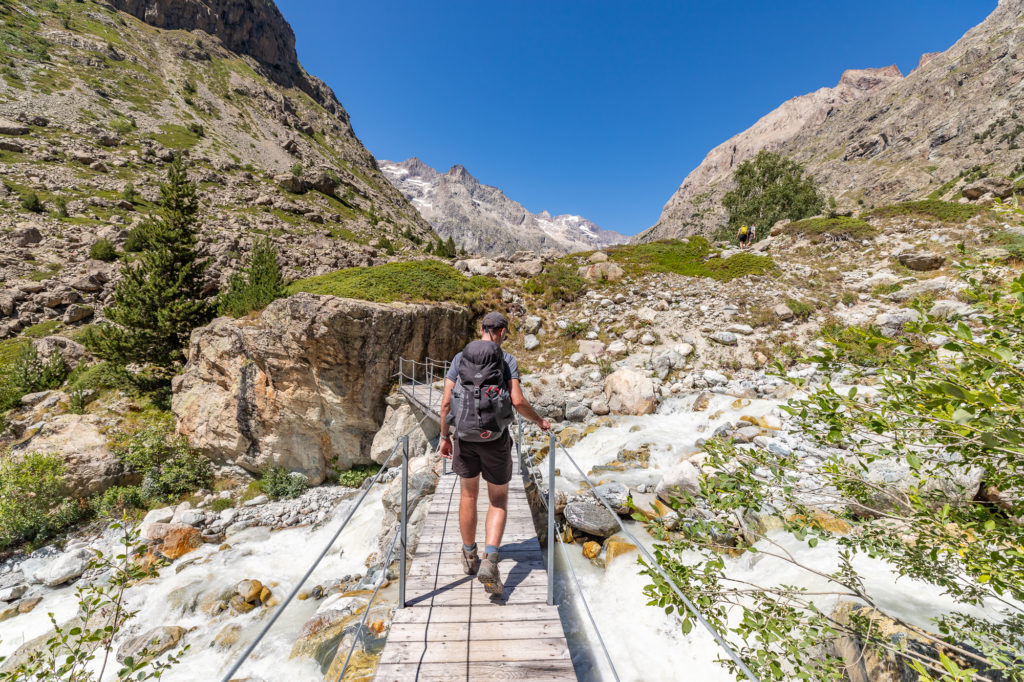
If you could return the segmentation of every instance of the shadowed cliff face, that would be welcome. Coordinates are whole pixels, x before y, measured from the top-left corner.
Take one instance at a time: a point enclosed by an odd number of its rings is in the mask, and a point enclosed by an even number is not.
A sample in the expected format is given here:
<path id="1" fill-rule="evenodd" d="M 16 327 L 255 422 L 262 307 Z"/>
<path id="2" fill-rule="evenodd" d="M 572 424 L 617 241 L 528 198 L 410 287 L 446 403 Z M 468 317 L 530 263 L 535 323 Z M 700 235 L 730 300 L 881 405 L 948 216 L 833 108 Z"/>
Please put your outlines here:
<path id="1" fill-rule="evenodd" d="M 156 27 L 171 30 L 201 30 L 218 38 L 226 49 L 239 54 L 250 56 L 266 68 L 268 77 L 284 87 L 299 87 L 332 113 L 341 116 L 347 121 L 347 116 L 333 92 L 321 81 L 306 74 L 299 64 L 295 47 L 295 34 L 272 0 L 109 0 L 110 5 Z"/>

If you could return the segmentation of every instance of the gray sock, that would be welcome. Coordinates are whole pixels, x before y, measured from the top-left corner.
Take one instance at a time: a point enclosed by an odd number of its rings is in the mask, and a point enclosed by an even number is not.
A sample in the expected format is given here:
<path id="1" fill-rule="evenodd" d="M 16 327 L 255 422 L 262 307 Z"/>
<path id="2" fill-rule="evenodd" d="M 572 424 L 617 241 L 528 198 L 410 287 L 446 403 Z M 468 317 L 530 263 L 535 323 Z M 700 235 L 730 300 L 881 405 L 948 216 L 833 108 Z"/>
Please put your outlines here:
<path id="1" fill-rule="evenodd" d="M 463 544 L 463 550 L 469 552 L 475 550 L 477 547 L 477 543 L 472 543 L 474 544 L 470 545 Z"/>
<path id="2" fill-rule="evenodd" d="M 485 554 L 487 555 L 498 554 L 498 547 L 493 545 L 485 545 Z"/>

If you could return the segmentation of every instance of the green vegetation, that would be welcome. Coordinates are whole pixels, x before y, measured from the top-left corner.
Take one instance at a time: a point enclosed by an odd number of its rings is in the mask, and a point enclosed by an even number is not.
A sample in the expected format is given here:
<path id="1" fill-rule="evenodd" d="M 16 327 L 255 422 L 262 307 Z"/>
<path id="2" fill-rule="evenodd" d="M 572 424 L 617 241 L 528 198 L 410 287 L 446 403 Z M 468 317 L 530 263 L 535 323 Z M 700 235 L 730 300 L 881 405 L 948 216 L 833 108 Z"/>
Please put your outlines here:
<path id="1" fill-rule="evenodd" d="M 106 262 L 112 262 L 118 258 L 118 254 L 115 245 L 108 239 L 102 238 L 93 243 L 89 251 L 89 258 Z"/>
<path id="2" fill-rule="evenodd" d="M 59 456 L 54 454 L 29 454 L 21 458 L 16 458 L 9 453 L 0 453 L 0 552 L 25 542 L 40 544 L 75 523 L 82 516 L 77 502 L 66 498 L 62 490 L 63 462 Z"/>
<path id="3" fill-rule="evenodd" d="M 44 212 L 45 208 L 43 203 L 35 191 L 29 191 L 22 195 L 20 201 L 22 208 L 25 210 L 36 213 L 40 213 Z"/>
<path id="4" fill-rule="evenodd" d="M 263 474 L 258 483 L 261 491 L 273 499 L 289 499 L 299 497 L 309 486 L 309 479 L 301 473 L 292 473 L 280 466 L 271 466 Z"/>
<path id="5" fill-rule="evenodd" d="M 22 397 L 27 394 L 57 388 L 63 384 L 68 374 L 67 368 L 62 356 L 57 352 L 46 358 L 40 357 L 32 344 L 19 345 L 17 354 L 11 363 L 5 366 L 0 374 L 0 414 L 19 405 Z"/>
<path id="6" fill-rule="evenodd" d="M 144 368 L 134 375 L 140 387 L 151 389 L 165 388 L 184 359 L 182 351 L 193 328 L 205 323 L 211 316 L 212 311 L 204 299 L 202 276 L 206 263 L 199 261 L 195 248 L 197 241 L 195 216 L 198 209 L 195 186 L 189 181 L 183 164 L 177 159 L 169 167 L 167 181 L 161 188 L 160 216 L 151 218 L 139 228 L 145 248 L 134 262 L 122 266 L 122 277 L 113 294 L 113 303 L 103 311 L 110 322 L 100 325 L 98 330 L 86 336 L 84 342 L 96 356 L 123 366 L 134 363 Z"/>
<path id="7" fill-rule="evenodd" d="M 142 429 L 131 436 L 126 444 L 116 449 L 116 453 L 124 462 L 143 475 L 143 481 L 140 490 L 141 497 L 148 502 L 160 503 L 173 501 L 200 488 L 208 488 L 212 483 L 212 468 L 209 460 L 190 447 L 184 437 L 174 437 L 167 425 L 160 424 Z"/>
<path id="8" fill-rule="evenodd" d="M 54 214 L 59 218 L 67 218 L 68 216 L 67 200 L 61 196 L 55 196 L 52 201 L 54 206 Z"/>
<path id="9" fill-rule="evenodd" d="M 799 220 L 822 212 L 824 204 L 813 177 L 806 175 L 803 165 L 783 156 L 762 150 L 754 159 L 745 161 L 739 165 L 734 173 L 736 188 L 723 197 L 722 204 L 729 214 L 728 226 L 734 231 L 744 224 L 757 226 L 760 237 L 766 236 L 771 227 L 778 221 L 784 219 Z"/>
<path id="10" fill-rule="evenodd" d="M 1002 230 L 993 235 L 993 240 L 998 246 L 1007 250 L 1014 259 L 1019 260 L 1024 260 L 1024 234 L 1018 231 Z"/>
<path id="11" fill-rule="evenodd" d="M 844 387 L 840 392 L 830 384 L 787 407 L 804 437 L 822 448 L 834 448 L 817 471 L 815 490 L 829 490 L 830 513 L 814 507 L 792 475 L 801 465 L 800 457 L 758 447 L 738 449 L 730 440 L 709 439 L 698 493 L 711 512 L 678 527 L 668 543 L 656 546 L 656 559 L 726 638 L 759 679 L 788 679 L 788 671 L 799 671 L 802 678 L 837 682 L 846 678 L 842 660 L 826 653 L 837 638 L 850 637 L 872 653 L 923 680 L 1024 679 L 1024 560 L 1024 496 L 1000 492 L 1024 490 L 1024 377 L 1018 364 L 1024 350 L 1024 274 L 1004 284 L 991 285 L 990 270 L 964 270 L 965 294 L 980 311 L 970 325 L 927 317 L 907 325 L 901 338 L 891 340 L 868 328 L 830 334 L 832 345 L 812 360 L 827 376 L 852 370 L 877 376 L 871 395 Z M 898 621 L 895 633 L 874 616 L 890 617 L 891 602 L 878 601 L 863 571 L 869 556 L 876 576 L 880 562 L 899 579 L 912 579 L 950 603 L 923 628 Z M 766 554 L 783 563 L 788 580 L 757 585 L 729 576 L 722 552 Z M 650 603 L 680 613 L 684 633 L 693 626 L 692 618 L 660 575 L 647 568 Z M 786 509 L 771 531 L 749 522 L 739 534 L 731 521 L 752 509 Z M 827 569 L 804 562 L 800 544 L 830 543 L 837 565 Z M 830 605 L 840 599 L 873 607 L 842 619 L 819 607 L 823 598 Z M 698 497 L 683 491 L 676 508 L 694 508 Z M 700 558 L 680 561 L 682 553 L 696 552 Z M 804 583 L 814 582 L 813 592 L 792 586 Z M 981 605 L 999 603 L 999 610 L 982 611 Z M 945 338 L 940 347 L 926 341 Z"/>
<path id="12" fill-rule="evenodd" d="M 980 207 L 970 204 L 962 204 L 931 199 L 908 202 L 884 206 L 873 209 L 866 214 L 865 218 L 889 218 L 905 216 L 931 218 L 944 222 L 953 223 L 963 223 L 976 216 L 984 210 Z"/>
<path id="13" fill-rule="evenodd" d="M 61 322 L 57 320 L 50 320 L 41 322 L 26 328 L 22 332 L 23 337 L 31 339 L 38 339 L 50 335 L 54 332 L 61 326 Z"/>
<path id="14" fill-rule="evenodd" d="M 235 273 L 231 276 L 227 290 L 222 293 L 218 302 L 218 314 L 229 315 L 237 318 L 256 310 L 261 310 L 273 301 L 285 295 L 285 287 L 277 257 L 277 249 L 269 239 L 261 239 L 255 245 L 246 264 L 241 271 Z"/>
<path id="15" fill-rule="evenodd" d="M 872 238 L 879 233 L 877 229 L 865 221 L 858 218 L 846 217 L 826 217 L 805 219 L 790 224 L 783 229 L 787 232 L 809 238 L 815 243 L 830 241 L 863 240 Z"/>
<path id="16" fill-rule="evenodd" d="M 433 241 L 428 243 L 425 249 L 426 253 L 431 253 L 440 258 L 444 258 L 448 259 L 457 257 L 458 250 L 451 235 L 447 240 L 443 241 L 438 237 Z"/>
<path id="17" fill-rule="evenodd" d="M 303 292 L 382 302 L 403 301 L 443 301 L 470 302 L 478 299 L 481 294 L 499 286 L 497 279 L 481 276 L 467 277 L 449 265 L 433 260 L 423 260 L 345 269 L 319 276 L 296 281 L 286 288 L 287 295 Z"/>
<path id="18" fill-rule="evenodd" d="M 162 132 L 158 133 L 151 133 L 150 137 L 161 144 L 172 149 L 189 149 L 197 143 L 202 135 L 197 134 L 195 131 L 185 126 L 174 124 L 162 124 L 160 128 Z"/>
<path id="19" fill-rule="evenodd" d="M 524 283 L 524 291 L 531 294 L 541 296 L 548 302 L 559 301 L 574 301 L 586 291 L 586 281 L 580 277 L 571 266 L 560 263 L 556 263 L 547 267 L 538 275 L 531 278 Z"/>
<path id="20" fill-rule="evenodd" d="M 575 321 L 568 323 L 567 327 L 562 331 L 562 335 L 571 339 L 576 339 L 586 334 L 590 327 L 589 323 L 578 321 Z"/>
<path id="21" fill-rule="evenodd" d="M 706 277 L 721 281 L 726 281 L 749 275 L 762 275 L 771 272 L 775 266 L 770 257 L 744 253 L 725 258 L 708 258 L 711 251 L 708 241 L 703 237 L 696 236 L 681 240 L 669 240 L 640 244 L 615 247 L 608 250 L 610 259 L 622 265 L 627 273 L 638 274 L 645 272 L 669 272 L 694 277 Z"/>
<path id="22" fill-rule="evenodd" d="M 119 517 L 131 511 L 146 508 L 146 501 L 139 486 L 113 486 L 94 498 L 92 502 L 93 511 L 102 516 Z"/>
<path id="23" fill-rule="evenodd" d="M 125 184 L 125 185 L 121 193 L 121 198 L 130 203 L 134 203 L 138 198 L 138 193 L 133 183 L 129 182 Z"/>
<path id="24" fill-rule="evenodd" d="M 346 471 L 339 474 L 338 479 L 338 484 L 343 486 L 356 488 L 360 487 L 366 479 L 375 475 L 380 470 L 380 466 L 375 464 L 368 464 L 364 465 L 356 465 Z"/>
<path id="25" fill-rule="evenodd" d="M 810 317 L 816 309 L 814 304 L 812 303 L 801 301 L 791 298 L 787 298 L 785 304 L 794 315 L 797 318 L 802 320 Z"/>

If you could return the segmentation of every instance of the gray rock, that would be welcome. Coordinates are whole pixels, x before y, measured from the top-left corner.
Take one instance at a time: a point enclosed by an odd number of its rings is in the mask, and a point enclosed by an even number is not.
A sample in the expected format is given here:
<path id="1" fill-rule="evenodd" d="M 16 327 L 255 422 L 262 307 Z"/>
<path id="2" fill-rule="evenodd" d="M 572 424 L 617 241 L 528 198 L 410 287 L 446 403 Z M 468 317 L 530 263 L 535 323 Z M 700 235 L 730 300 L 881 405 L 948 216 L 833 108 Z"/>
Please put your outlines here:
<path id="1" fill-rule="evenodd" d="M 585 360 L 585 355 L 581 352 L 575 352 L 570 356 L 569 360 L 569 364 L 575 367 L 582 365 Z"/>
<path id="2" fill-rule="evenodd" d="M 917 271 L 928 271 L 937 269 L 941 267 L 945 261 L 945 257 L 941 255 L 928 252 L 903 252 L 897 256 L 898 261 L 909 269 Z"/>
<path id="3" fill-rule="evenodd" d="M 752 327 L 748 325 L 744 324 L 737 324 L 739 323 L 728 326 L 726 330 L 727 332 L 731 332 L 736 334 L 747 335 L 751 335 L 754 331 Z"/>
<path id="4" fill-rule="evenodd" d="M 0 119 L 0 134 L 9 135 L 25 135 L 29 133 L 29 128 L 19 123 L 5 119 Z"/>
<path id="5" fill-rule="evenodd" d="M 643 345 L 654 345 L 657 341 L 657 337 L 653 333 L 649 332 L 645 332 L 640 339 L 640 343 Z"/>
<path id="6" fill-rule="evenodd" d="M 616 482 L 612 482 L 596 486 L 594 492 L 600 496 L 617 514 L 623 515 L 627 515 L 631 512 L 628 505 L 629 495 L 629 491 L 624 484 Z"/>
<path id="7" fill-rule="evenodd" d="M 521 331 L 526 334 L 535 334 L 540 331 L 542 324 L 542 318 L 536 315 L 527 317 L 522 321 Z"/>
<path id="8" fill-rule="evenodd" d="M 778 304 L 773 307 L 774 314 L 781 320 L 786 321 L 794 319 L 794 314 L 786 304 Z"/>
<path id="9" fill-rule="evenodd" d="M 724 384 L 728 382 L 728 378 L 724 375 L 714 370 L 704 370 L 702 373 L 702 377 L 709 385 L 714 386 Z"/>
<path id="10" fill-rule="evenodd" d="M 0 601 L 7 602 L 11 602 L 21 598 L 28 591 L 28 586 L 24 584 L 17 584 L 7 588 L 0 589 Z"/>
<path id="11" fill-rule="evenodd" d="M 675 465 L 665 473 L 655 489 L 655 494 L 664 501 L 668 502 L 675 497 L 679 497 L 683 491 L 697 496 L 700 492 L 700 472 L 696 466 L 687 460 Z"/>
<path id="12" fill-rule="evenodd" d="M 524 339 L 524 348 L 527 350 L 531 350 L 535 349 L 539 347 L 540 343 L 537 337 L 532 334 L 528 334 Z"/>
<path id="13" fill-rule="evenodd" d="M 35 579 L 47 586 L 52 587 L 63 584 L 69 581 L 76 579 L 82 575 L 88 567 L 90 554 L 87 550 L 81 549 L 60 555 L 57 559 L 36 572 Z"/>
<path id="14" fill-rule="evenodd" d="M 594 401 L 591 405 L 591 409 L 594 414 L 598 416 L 602 416 L 606 415 L 610 413 L 610 408 L 608 404 L 604 401 L 599 399 Z"/>
<path id="15" fill-rule="evenodd" d="M 88 319 L 94 315 L 94 311 L 92 307 L 76 304 L 71 304 L 66 309 L 61 319 L 64 324 L 73 324 Z"/>
<path id="16" fill-rule="evenodd" d="M 42 236 L 40 232 L 36 227 L 28 226 L 15 229 L 10 234 L 15 246 L 20 247 L 25 247 L 40 243 L 42 240 Z"/>
<path id="17" fill-rule="evenodd" d="M 982 198 L 986 193 L 990 193 L 994 196 L 1004 199 L 1013 194 L 1013 184 L 1009 179 L 998 177 L 988 177 L 980 180 L 965 187 L 962 191 L 962 195 L 968 199 L 973 201 Z"/>
<path id="18" fill-rule="evenodd" d="M 129 640 L 118 649 L 116 657 L 118 661 L 123 663 L 129 656 L 138 661 L 149 661 L 178 645 L 180 641 L 186 632 L 185 628 L 177 626 L 168 626 L 164 625 L 152 629 Z"/>
<path id="19" fill-rule="evenodd" d="M 715 332 L 709 335 L 709 338 L 719 344 L 733 346 L 737 345 L 738 341 L 737 335 L 735 333 L 724 331 L 718 331 L 720 332 Z"/>
<path id="20" fill-rule="evenodd" d="M 580 403 L 573 401 L 566 402 L 565 411 L 565 419 L 572 422 L 584 422 L 590 415 L 590 410 Z"/>
<path id="21" fill-rule="evenodd" d="M 760 427 L 752 425 L 742 427 L 733 432 L 731 435 L 733 439 L 741 443 L 749 443 L 756 437 L 760 435 L 761 431 Z"/>
<path id="22" fill-rule="evenodd" d="M 583 532 L 600 537 L 609 537 L 620 529 L 618 519 L 603 506 L 597 503 L 576 501 L 567 504 L 564 513 L 566 521 L 574 528 Z"/>

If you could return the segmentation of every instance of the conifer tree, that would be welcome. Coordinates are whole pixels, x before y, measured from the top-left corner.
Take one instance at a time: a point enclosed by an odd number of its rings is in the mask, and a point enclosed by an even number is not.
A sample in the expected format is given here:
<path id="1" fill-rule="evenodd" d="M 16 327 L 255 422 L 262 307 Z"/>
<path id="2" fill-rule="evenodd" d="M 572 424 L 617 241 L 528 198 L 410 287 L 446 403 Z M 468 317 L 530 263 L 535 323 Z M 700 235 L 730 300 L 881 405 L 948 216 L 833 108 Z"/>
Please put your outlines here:
<path id="1" fill-rule="evenodd" d="M 97 356 L 120 365 L 141 365 L 143 370 L 135 375 L 140 385 L 150 388 L 165 386 L 185 358 L 182 351 L 192 330 L 210 320 L 212 309 L 203 296 L 202 276 L 206 265 L 196 254 L 196 215 L 198 208 L 195 185 L 189 180 L 183 163 L 177 158 L 169 167 L 167 182 L 161 186 L 159 216 L 153 216 L 138 228 L 142 250 L 136 260 L 123 266 L 121 279 L 113 294 L 113 303 L 103 311 L 109 321 L 87 337 L 86 342 Z"/>
<path id="2" fill-rule="evenodd" d="M 219 314 L 240 317 L 252 311 L 261 309 L 285 294 L 285 286 L 277 256 L 277 249 L 269 239 L 263 238 L 256 243 L 245 266 L 231 277 L 228 288 L 221 296 L 218 305 Z"/>

